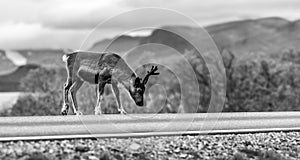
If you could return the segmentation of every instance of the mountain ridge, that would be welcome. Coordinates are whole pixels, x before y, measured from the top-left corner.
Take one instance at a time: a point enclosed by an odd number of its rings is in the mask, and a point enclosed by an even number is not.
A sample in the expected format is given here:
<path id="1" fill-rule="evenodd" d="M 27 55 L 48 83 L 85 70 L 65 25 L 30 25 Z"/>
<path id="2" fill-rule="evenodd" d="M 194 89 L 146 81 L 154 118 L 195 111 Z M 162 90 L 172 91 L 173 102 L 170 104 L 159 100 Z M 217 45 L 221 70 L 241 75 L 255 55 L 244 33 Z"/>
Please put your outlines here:
<path id="1" fill-rule="evenodd" d="M 251 19 L 236 21 L 232 21 L 224 23 L 211 25 L 204 27 L 216 44 L 219 49 L 224 49 L 224 48 L 232 50 L 234 53 L 243 55 L 252 52 L 266 52 L 266 54 L 277 53 L 287 48 L 291 48 L 296 50 L 300 49 L 296 44 L 300 43 L 300 20 L 292 21 L 283 18 L 277 17 L 267 17 L 265 18 Z M 190 26 L 178 25 L 174 26 L 162 26 L 161 29 L 156 29 L 152 31 L 151 35 L 137 38 L 140 42 L 132 44 L 126 48 L 127 51 L 138 46 L 139 45 L 149 43 L 160 43 L 174 48 L 182 52 L 186 49 L 193 49 L 186 41 L 178 35 L 168 33 L 168 31 L 176 30 L 176 32 L 181 33 L 188 33 L 193 34 L 193 32 L 201 28 Z M 104 41 L 97 41 L 93 46 L 94 49 Z M 116 50 L 113 45 L 108 49 L 113 51 Z M 106 39 L 105 41 L 109 41 L 111 42 L 112 39 Z"/>
<path id="2" fill-rule="evenodd" d="M 299 52 L 300 50 L 300 20 L 291 21 L 278 17 L 270 17 L 266 18 L 252 19 L 238 21 L 234 21 L 206 26 L 205 29 L 210 35 L 219 49 L 227 49 L 236 55 L 242 57 L 246 55 L 250 53 L 260 53 L 267 54 L 282 53 L 283 50 L 288 49 L 292 49 Z M 175 26 L 164 26 L 159 29 L 154 30 L 149 36 L 144 36 L 136 37 L 125 35 L 119 37 L 115 37 L 115 39 L 106 39 L 95 42 L 90 50 L 100 52 L 113 40 L 115 40 L 113 44 L 107 50 L 123 54 L 132 49 L 141 45 L 149 43 L 159 43 L 173 48 L 182 53 L 187 49 L 190 50 L 195 48 L 185 40 L 179 36 L 166 31 L 163 29 L 172 30 L 180 33 L 193 35 L 199 28 L 188 26 L 182 26 L 179 25 Z M 59 49 L 25 49 L 21 50 L 15 50 L 28 59 L 28 63 L 44 66 L 50 65 L 54 66 L 64 67 L 61 57 L 64 53 L 64 51 Z M 163 51 L 162 47 L 153 48 L 152 46 L 140 49 L 135 53 L 134 57 L 139 56 L 147 51 L 154 52 L 166 53 L 170 51 Z M 5 51 L 0 51 L 0 66 L 9 66 L 4 63 L 10 63 L 5 54 Z M 202 38 L 195 35 L 193 36 L 196 38 Z M 11 74 L 16 74 L 21 72 L 14 72 Z M 15 71 L 17 66 L 13 65 Z M 0 87 L 4 84 L 0 82 Z M 16 77 L 21 77 L 20 75 Z"/>

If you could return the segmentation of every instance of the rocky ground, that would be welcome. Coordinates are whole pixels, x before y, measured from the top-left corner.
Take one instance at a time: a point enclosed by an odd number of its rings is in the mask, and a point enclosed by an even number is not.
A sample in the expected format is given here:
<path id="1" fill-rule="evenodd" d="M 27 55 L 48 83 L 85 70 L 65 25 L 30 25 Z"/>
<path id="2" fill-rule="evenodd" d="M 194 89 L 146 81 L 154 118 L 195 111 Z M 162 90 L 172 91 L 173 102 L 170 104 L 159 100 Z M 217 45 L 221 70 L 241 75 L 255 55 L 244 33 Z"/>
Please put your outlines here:
<path id="1" fill-rule="evenodd" d="M 146 160 L 157 159 L 203 159 L 232 160 L 255 159 L 267 160 L 300 159 L 300 132 L 271 132 L 269 133 L 243 134 L 209 135 L 187 136 L 155 137 L 118 139 L 114 138 L 104 139 L 83 139 L 61 140 L 22 141 L 6 142 L 0 142 L 0 160 L 7 160 L 14 159 L 25 160 L 29 159 L 31 160 L 66 159 L 79 160 L 84 159 L 95 160 L 102 159 L 106 160 L 115 159 L 142 159 Z"/>

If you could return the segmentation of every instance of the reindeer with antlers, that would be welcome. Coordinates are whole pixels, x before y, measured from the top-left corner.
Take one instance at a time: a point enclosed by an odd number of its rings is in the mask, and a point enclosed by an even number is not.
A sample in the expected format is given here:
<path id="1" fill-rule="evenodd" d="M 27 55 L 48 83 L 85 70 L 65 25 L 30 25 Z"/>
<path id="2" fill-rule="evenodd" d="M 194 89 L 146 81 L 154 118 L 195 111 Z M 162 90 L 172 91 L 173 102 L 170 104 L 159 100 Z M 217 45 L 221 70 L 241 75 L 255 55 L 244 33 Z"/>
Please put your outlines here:
<path id="1" fill-rule="evenodd" d="M 126 114 L 126 112 L 121 104 L 120 99 L 118 84 L 123 85 L 130 94 L 132 98 L 138 106 L 143 106 L 143 95 L 145 90 L 145 86 L 150 76 L 160 74 L 156 71 L 158 70 L 157 66 L 152 66 L 151 70 L 147 72 L 147 74 L 143 80 L 141 78 L 137 77 L 136 73 L 132 71 L 125 61 L 119 55 L 112 53 L 99 53 L 79 51 L 68 53 L 63 56 L 63 60 L 65 63 L 68 77 L 63 89 L 64 103 L 60 113 L 63 115 L 67 115 L 69 108 L 69 101 L 68 96 L 70 91 L 71 95 L 71 99 L 73 104 L 73 110 L 76 115 L 82 114 L 78 111 L 78 107 L 76 98 L 76 94 L 78 90 L 84 82 L 97 85 L 97 101 L 95 109 L 95 114 L 101 114 L 101 108 L 100 104 L 103 99 L 104 88 L 106 84 L 111 84 L 114 94 L 115 94 L 118 106 L 118 111 L 122 114 Z"/>

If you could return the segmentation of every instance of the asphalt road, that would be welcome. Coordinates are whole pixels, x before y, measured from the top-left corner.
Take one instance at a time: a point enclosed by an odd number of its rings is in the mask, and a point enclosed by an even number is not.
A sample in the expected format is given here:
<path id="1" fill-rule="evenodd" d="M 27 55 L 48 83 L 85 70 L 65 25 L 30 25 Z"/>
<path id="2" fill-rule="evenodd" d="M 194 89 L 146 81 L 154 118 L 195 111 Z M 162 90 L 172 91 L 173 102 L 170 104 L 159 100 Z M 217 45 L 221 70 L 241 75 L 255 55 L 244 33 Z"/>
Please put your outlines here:
<path id="1" fill-rule="evenodd" d="M 244 132 L 251 133 L 256 132 L 279 131 L 300 131 L 300 112 L 241 112 L 239 113 L 219 113 L 183 114 L 139 114 L 117 115 L 105 115 L 95 116 L 91 115 L 81 116 L 55 116 L 33 117 L 0 117 L 0 141 L 17 140 L 51 139 L 87 138 L 95 137 L 99 138 L 118 137 L 141 137 L 146 136 L 169 135 L 196 134 L 209 134 L 232 133 L 240 133 Z"/>

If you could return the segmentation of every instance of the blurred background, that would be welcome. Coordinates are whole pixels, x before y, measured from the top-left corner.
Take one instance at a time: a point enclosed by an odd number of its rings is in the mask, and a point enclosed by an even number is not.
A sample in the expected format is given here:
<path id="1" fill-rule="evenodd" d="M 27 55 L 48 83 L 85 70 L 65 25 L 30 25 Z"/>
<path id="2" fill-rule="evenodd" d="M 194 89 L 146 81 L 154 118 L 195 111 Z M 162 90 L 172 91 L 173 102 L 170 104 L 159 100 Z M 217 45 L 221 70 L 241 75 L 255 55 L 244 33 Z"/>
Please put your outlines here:
<path id="1" fill-rule="evenodd" d="M 83 41 L 95 26 L 106 19 L 123 12 L 142 7 L 158 7 L 176 10 L 192 18 L 207 31 L 216 44 L 223 59 L 227 79 L 226 100 L 222 112 L 286 111 L 300 111 L 300 20 L 300 0 L 277 0 L 271 1 L 249 0 L 234 0 L 230 1 L 214 0 L 207 1 L 187 0 L 159 0 L 155 1 L 145 0 L 91 0 L 87 1 L 83 0 L 0 0 L 0 116 L 23 116 L 60 115 L 60 109 L 62 105 L 62 93 L 63 85 L 66 79 L 66 71 L 61 58 L 65 51 L 81 49 Z M 186 99 L 180 104 L 181 94 L 179 81 L 171 70 L 163 66 L 159 66 L 159 70 L 164 76 L 150 78 L 148 86 L 153 86 L 154 89 L 146 91 L 146 100 L 152 99 L 143 107 L 136 107 L 126 93 L 122 91 L 124 107 L 130 113 L 176 113 L 207 112 L 211 93 L 211 81 L 207 67 L 202 57 L 190 43 L 181 37 L 163 29 L 172 30 L 184 34 L 196 34 L 200 27 L 190 26 L 180 21 L 159 15 L 145 18 L 144 15 L 137 15 L 130 18 L 117 21 L 112 25 L 96 28 L 94 37 L 84 49 L 91 51 L 102 51 L 115 38 L 114 42 L 107 50 L 123 55 L 133 48 L 143 44 L 156 43 L 168 46 L 176 50 L 186 59 L 193 68 L 190 72 L 195 72 L 199 86 L 200 96 L 198 100 Z M 95 86 L 85 84 L 78 92 L 79 109 L 85 114 L 93 114 L 96 101 Z M 115 100 L 109 86 L 107 85 L 102 109 L 103 113 L 118 113 Z M 173 51 L 156 47 L 145 47 L 134 55 L 142 59 L 153 53 L 159 53 L 163 56 Z M 155 25 L 161 29 L 147 29 L 129 32 L 123 35 L 117 35 L 120 31 L 124 31 L 139 23 L 144 23 Z M 186 67 L 181 58 L 164 56 L 167 61 L 183 74 L 189 74 L 181 69 Z M 143 76 L 152 64 L 137 69 L 138 75 Z M 199 93 L 191 88 L 189 95 L 195 95 Z M 158 83 L 164 87 L 164 91 L 154 86 Z M 166 19 L 172 23 L 162 25 Z M 189 84 L 190 79 L 186 76 L 185 83 Z M 198 106 L 192 105 L 196 102 L 200 104 Z"/>

